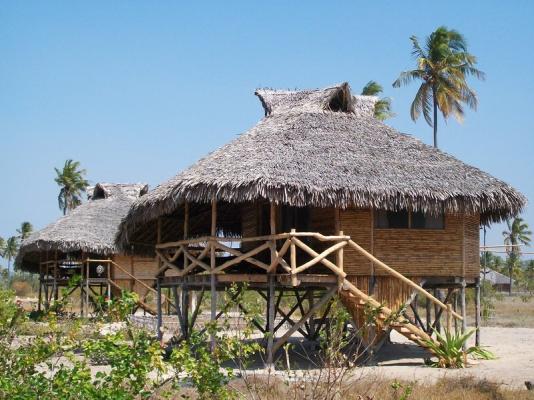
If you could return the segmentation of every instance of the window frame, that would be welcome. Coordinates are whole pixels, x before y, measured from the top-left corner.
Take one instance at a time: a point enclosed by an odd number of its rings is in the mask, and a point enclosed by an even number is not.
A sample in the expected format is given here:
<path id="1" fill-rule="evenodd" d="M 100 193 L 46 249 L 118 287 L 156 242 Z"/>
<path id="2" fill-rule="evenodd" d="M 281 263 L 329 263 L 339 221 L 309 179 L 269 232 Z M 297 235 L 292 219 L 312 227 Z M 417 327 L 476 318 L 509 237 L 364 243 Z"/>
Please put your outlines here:
<path id="1" fill-rule="evenodd" d="M 446 230 L 446 216 L 444 211 L 441 212 L 442 227 L 437 228 L 413 227 L 413 217 L 414 211 L 408 210 L 401 210 L 403 211 L 407 211 L 408 215 L 408 223 L 407 227 L 381 227 L 377 226 L 378 216 L 377 214 L 380 212 L 400 212 L 398 211 L 383 210 L 377 209 L 373 209 L 373 230 L 400 230 L 404 231 L 408 230 L 415 231 L 442 231 Z"/>

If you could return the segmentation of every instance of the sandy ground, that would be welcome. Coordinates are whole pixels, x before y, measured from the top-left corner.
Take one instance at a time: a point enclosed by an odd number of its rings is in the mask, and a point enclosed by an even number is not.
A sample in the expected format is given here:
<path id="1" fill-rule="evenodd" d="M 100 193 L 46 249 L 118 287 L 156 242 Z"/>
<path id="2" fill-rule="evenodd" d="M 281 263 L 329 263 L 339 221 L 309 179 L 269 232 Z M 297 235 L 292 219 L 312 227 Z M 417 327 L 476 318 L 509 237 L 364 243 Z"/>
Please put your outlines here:
<path id="1" fill-rule="evenodd" d="M 473 376 L 478 379 L 484 379 L 510 387 L 525 388 L 524 384 L 525 380 L 534 380 L 534 328 L 512 328 L 488 327 L 481 330 L 481 342 L 499 358 L 494 360 L 473 361 L 468 368 L 460 370 L 447 370 L 428 367 L 424 365 L 424 359 L 429 354 L 394 331 L 392 335 L 392 343 L 386 343 L 376 357 L 377 366 L 360 368 L 366 373 L 374 374 L 387 379 L 399 379 L 411 381 L 420 381 L 433 382 L 443 377 L 450 377 Z"/>

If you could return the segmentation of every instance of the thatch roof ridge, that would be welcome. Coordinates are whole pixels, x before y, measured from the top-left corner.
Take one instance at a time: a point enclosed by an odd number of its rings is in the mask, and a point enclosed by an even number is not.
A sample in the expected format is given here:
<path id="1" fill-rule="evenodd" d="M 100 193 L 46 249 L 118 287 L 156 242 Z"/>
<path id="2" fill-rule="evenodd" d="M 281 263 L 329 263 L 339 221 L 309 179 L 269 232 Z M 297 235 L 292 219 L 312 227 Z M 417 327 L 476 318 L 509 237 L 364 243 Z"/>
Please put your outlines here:
<path id="1" fill-rule="evenodd" d="M 86 253 L 101 255 L 110 255 L 118 251 L 114 241 L 120 222 L 136 199 L 148 192 L 148 185 L 141 183 L 129 184 L 99 183 L 92 188 L 91 198 L 73 210 L 40 230 L 34 232 L 22 242 L 16 260 L 16 265 L 25 270 L 34 270 L 39 259 L 39 252 L 54 252 L 65 253 L 82 251 Z"/>
<path id="2" fill-rule="evenodd" d="M 504 182 L 478 169 L 462 162 L 446 152 L 436 149 L 409 135 L 403 134 L 372 117 L 359 115 L 346 108 L 335 111 L 322 108 L 325 99 L 331 98 L 333 89 L 328 87 L 325 94 L 314 93 L 311 97 L 314 104 L 310 106 L 300 104 L 301 99 L 309 97 L 309 92 L 279 101 L 261 93 L 261 99 L 267 115 L 248 131 L 204 157 L 188 168 L 136 201 L 122 224 L 118 241 L 122 245 L 128 244 L 128 235 L 141 225 L 162 215 L 172 213 L 183 201 L 208 202 L 214 197 L 227 202 L 240 202 L 264 199 L 296 206 L 339 207 L 344 208 L 352 206 L 391 209 L 405 208 L 437 213 L 444 209 L 448 212 L 480 213 L 484 221 L 497 221 L 520 212 L 527 202 L 523 195 Z"/>

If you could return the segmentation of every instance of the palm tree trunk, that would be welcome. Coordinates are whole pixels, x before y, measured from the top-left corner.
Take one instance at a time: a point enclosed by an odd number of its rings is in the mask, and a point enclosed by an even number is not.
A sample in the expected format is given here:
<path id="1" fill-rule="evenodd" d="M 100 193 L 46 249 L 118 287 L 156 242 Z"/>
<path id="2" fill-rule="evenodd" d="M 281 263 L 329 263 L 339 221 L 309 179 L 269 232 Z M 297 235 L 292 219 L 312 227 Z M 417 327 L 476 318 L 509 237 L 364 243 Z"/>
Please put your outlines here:
<path id="1" fill-rule="evenodd" d="M 509 296 L 513 295 L 512 294 L 512 279 L 513 265 L 510 265 L 509 270 Z"/>
<path id="2" fill-rule="evenodd" d="M 433 139 L 434 147 L 436 148 L 438 147 L 437 134 L 437 126 L 438 128 L 437 121 L 437 110 L 438 110 L 436 94 L 436 88 L 434 85 L 432 89 L 433 99 Z"/>

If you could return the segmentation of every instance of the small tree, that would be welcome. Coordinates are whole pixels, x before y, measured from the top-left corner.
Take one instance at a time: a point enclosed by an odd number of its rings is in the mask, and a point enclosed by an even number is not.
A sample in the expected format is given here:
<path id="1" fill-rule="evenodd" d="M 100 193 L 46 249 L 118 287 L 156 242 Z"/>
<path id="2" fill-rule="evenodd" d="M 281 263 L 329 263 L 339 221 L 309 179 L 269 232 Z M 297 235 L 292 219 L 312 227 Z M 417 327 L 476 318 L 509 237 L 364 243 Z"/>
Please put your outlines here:
<path id="1" fill-rule="evenodd" d="M 70 160 L 66 160 L 62 170 L 55 168 L 56 176 L 55 181 L 60 187 L 60 191 L 58 197 L 58 204 L 64 215 L 69 211 L 81 204 L 81 196 L 83 192 L 85 192 L 89 183 L 85 178 L 86 171 L 84 169 L 80 169 L 80 162 L 69 159 Z"/>
<path id="2" fill-rule="evenodd" d="M 520 245 L 529 245 L 531 240 L 532 233 L 529 229 L 528 224 L 524 222 L 522 218 L 516 217 L 513 221 L 507 220 L 508 231 L 503 231 L 504 243 L 507 247 L 506 250 L 508 254 L 508 258 L 507 262 L 509 277 L 509 294 L 512 295 L 512 286 L 514 273 L 515 269 L 519 266 L 521 253 Z"/>

